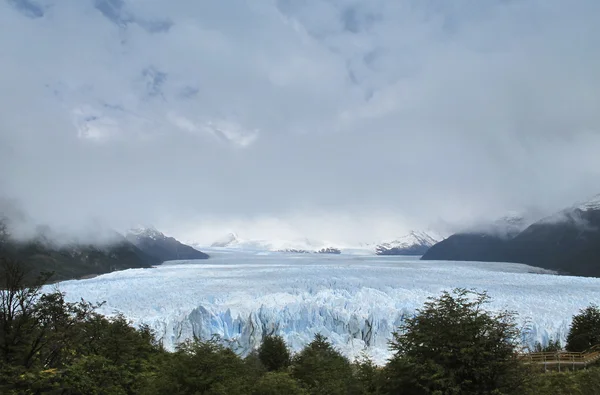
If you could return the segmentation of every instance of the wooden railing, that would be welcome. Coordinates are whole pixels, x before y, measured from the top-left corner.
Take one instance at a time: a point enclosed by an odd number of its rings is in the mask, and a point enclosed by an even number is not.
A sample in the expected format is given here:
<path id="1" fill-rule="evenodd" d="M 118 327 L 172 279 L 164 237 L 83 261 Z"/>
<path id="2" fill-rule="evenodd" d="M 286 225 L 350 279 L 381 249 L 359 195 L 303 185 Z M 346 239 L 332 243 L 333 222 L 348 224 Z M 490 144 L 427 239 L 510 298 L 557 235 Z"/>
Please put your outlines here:
<path id="1" fill-rule="evenodd" d="M 519 357 L 524 363 L 543 364 L 547 369 L 548 367 L 561 369 L 561 366 L 569 367 L 567 366 L 578 367 L 584 367 L 600 359 L 600 345 L 596 345 L 588 350 L 581 352 L 566 352 L 561 351 L 555 352 L 537 352 L 522 354 Z"/>

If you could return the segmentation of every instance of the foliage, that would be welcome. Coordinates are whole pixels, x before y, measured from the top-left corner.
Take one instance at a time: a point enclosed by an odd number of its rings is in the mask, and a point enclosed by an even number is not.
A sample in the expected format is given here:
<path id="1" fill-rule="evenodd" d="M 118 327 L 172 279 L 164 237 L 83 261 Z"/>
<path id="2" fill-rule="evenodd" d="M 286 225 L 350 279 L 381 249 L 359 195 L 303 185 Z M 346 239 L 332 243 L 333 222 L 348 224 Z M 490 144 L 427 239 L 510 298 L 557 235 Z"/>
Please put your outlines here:
<path id="1" fill-rule="evenodd" d="M 559 339 L 553 340 L 554 339 L 549 339 L 548 344 L 544 346 L 540 342 L 536 342 L 533 349 L 533 352 L 557 352 L 562 350 L 563 348 L 561 343 Z"/>
<path id="2" fill-rule="evenodd" d="M 230 349 L 223 346 L 215 340 L 201 341 L 196 339 L 192 341 L 186 341 L 179 346 L 176 352 L 163 359 L 159 368 L 159 372 L 149 384 L 146 394 L 163 394 L 167 393 L 176 394 L 247 394 L 251 392 L 251 387 L 258 377 L 253 377 L 254 370 L 245 364 L 243 360 Z"/>
<path id="3" fill-rule="evenodd" d="M 600 344 L 600 310 L 598 306 L 594 305 L 591 305 L 581 310 L 575 317 L 574 315 L 567 338 L 566 350 L 573 352 L 580 352 L 585 351 L 595 345 Z"/>
<path id="4" fill-rule="evenodd" d="M 287 372 L 268 372 L 260 378 L 254 387 L 253 394 L 258 395 L 279 395 L 283 394 L 290 395 L 308 395 L 309 393 L 301 387 L 299 382 L 291 377 Z"/>
<path id="5" fill-rule="evenodd" d="M 389 345 L 395 354 L 385 366 L 377 366 L 364 354 L 351 363 L 324 336 L 317 334 L 312 342 L 292 358 L 283 338 L 268 335 L 257 350 L 243 359 L 217 339 L 203 341 L 196 339 L 185 342 L 173 352 L 167 352 L 154 339 L 152 331 L 147 327 L 135 328 L 122 316 L 108 318 L 96 313 L 96 306 L 87 302 L 69 303 L 60 292 L 41 293 L 41 284 L 49 278 L 41 276 L 34 285 L 25 285 L 25 276 L 18 263 L 0 256 L 4 273 L 0 291 L 0 394 L 90 394 L 94 395 L 167 394 L 335 395 L 398 394 L 579 394 L 584 395 L 600 393 L 600 369 L 592 368 L 585 371 L 528 375 L 529 370 L 518 362 L 516 343 L 519 333 L 510 312 L 490 313 L 483 308 L 488 299 L 486 294 L 457 290 L 429 300 L 415 316 L 406 320 Z M 597 309 L 593 305 L 576 316 L 570 339 L 578 339 L 576 333 L 585 333 L 587 343 Z M 560 348 L 559 342 L 553 341 L 547 347 Z"/>
<path id="6" fill-rule="evenodd" d="M 444 291 L 440 297 L 429 300 L 422 309 L 418 310 L 415 316 L 406 320 L 399 332 L 394 333 L 390 346 L 395 355 L 386 369 L 387 385 L 388 390 L 398 391 L 402 388 L 411 388 L 409 393 L 472 394 L 517 393 L 522 385 L 523 378 L 517 357 L 517 348 L 519 332 L 516 326 L 513 312 L 490 313 L 482 308 L 489 299 L 487 294 L 458 289 L 451 293 Z"/>
<path id="7" fill-rule="evenodd" d="M 161 351 L 148 328 L 135 329 L 122 317 L 106 318 L 94 312 L 95 306 L 86 302 L 68 303 L 60 292 L 41 293 L 41 284 L 47 277 L 41 278 L 37 286 L 24 285 L 25 275 L 16 262 L 2 258 L 4 281 L 0 293 L 0 393 L 59 393 L 63 394 L 90 393 L 132 393 L 137 387 L 143 373 L 150 369 L 149 360 Z"/>
<path id="8" fill-rule="evenodd" d="M 263 338 L 262 343 L 258 349 L 258 358 L 268 371 L 274 371 L 286 369 L 289 365 L 291 356 L 286 344 L 281 336 L 270 335 Z"/>
<path id="9" fill-rule="evenodd" d="M 291 368 L 291 373 L 293 377 L 302 382 L 303 386 L 308 389 L 310 394 L 326 394 L 331 395 L 351 393 L 354 383 L 352 368 L 349 360 L 333 347 L 326 337 L 320 334 L 316 334 L 313 341 L 309 344 L 298 354 L 293 358 Z"/>
<path id="10" fill-rule="evenodd" d="M 537 375 L 530 385 L 526 395 L 536 395 L 540 394 L 549 395 L 561 395 L 565 394 L 576 395 L 595 395 L 600 393 L 600 369 L 596 368 L 591 368 L 583 370 L 562 372 L 550 372 Z"/>
<path id="11" fill-rule="evenodd" d="M 353 369 L 353 375 L 356 381 L 355 386 L 357 394 L 379 394 L 381 390 L 381 369 L 364 353 L 357 358 L 352 365 Z"/>

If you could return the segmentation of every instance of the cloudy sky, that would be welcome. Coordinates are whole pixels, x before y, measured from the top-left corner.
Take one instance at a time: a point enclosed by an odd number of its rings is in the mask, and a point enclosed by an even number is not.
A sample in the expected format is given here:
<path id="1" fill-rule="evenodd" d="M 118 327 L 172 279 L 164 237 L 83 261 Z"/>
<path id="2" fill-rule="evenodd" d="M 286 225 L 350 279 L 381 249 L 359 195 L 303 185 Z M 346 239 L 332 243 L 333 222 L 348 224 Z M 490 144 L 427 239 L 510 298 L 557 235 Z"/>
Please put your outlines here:
<path id="1" fill-rule="evenodd" d="M 510 212 L 549 212 L 600 192 L 600 3 L 596 0 L 360 0 L 175 0 L 0 0 L 0 193 L 34 221 L 75 227 L 94 220 L 120 229 L 139 223 L 150 223 L 186 240 L 208 241 L 230 231 L 261 238 L 309 237 L 339 241 L 373 240 L 394 237 L 410 229 L 453 229 Z"/>

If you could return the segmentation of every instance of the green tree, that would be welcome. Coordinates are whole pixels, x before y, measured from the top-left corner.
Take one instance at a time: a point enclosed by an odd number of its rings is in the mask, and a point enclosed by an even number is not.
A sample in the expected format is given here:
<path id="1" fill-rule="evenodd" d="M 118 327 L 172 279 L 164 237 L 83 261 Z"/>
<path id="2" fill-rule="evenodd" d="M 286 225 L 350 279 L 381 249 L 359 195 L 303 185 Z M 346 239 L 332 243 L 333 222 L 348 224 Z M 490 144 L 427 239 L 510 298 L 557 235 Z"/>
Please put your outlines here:
<path id="1" fill-rule="evenodd" d="M 135 393 L 144 376 L 152 372 L 153 366 L 151 362 L 154 357 L 163 352 L 154 341 L 149 328 L 134 329 L 122 316 L 108 319 L 96 313 L 95 306 L 86 302 L 68 303 L 60 292 L 42 293 L 40 281 L 37 285 L 24 285 L 26 277 L 18 262 L 4 259 L 3 283 L 0 289 L 0 393 L 41 394 L 126 394 Z"/>
<path id="2" fill-rule="evenodd" d="M 259 379 L 254 388 L 253 393 L 255 395 L 308 395 L 308 392 L 302 388 L 298 381 L 293 379 L 287 372 L 267 372 L 264 376 Z"/>
<path id="3" fill-rule="evenodd" d="M 386 368 L 386 388 L 389 393 L 440 394 L 500 394 L 519 393 L 524 383 L 523 371 L 517 358 L 517 350 L 519 331 L 515 323 L 514 314 L 510 312 L 491 313 L 482 308 L 489 300 L 487 293 L 479 293 L 458 288 L 451 293 L 444 291 L 440 297 L 431 299 L 411 318 L 406 319 L 398 332 L 394 333 L 390 346 L 395 355 Z"/>
<path id="4" fill-rule="evenodd" d="M 566 394 L 573 395 L 596 395 L 600 393 L 600 370 L 596 367 L 592 367 L 584 370 L 580 370 L 564 372 L 549 372 L 536 375 L 532 381 L 528 390 L 524 393 L 528 395 L 536 395 L 540 394 L 549 395 L 562 395 Z"/>
<path id="5" fill-rule="evenodd" d="M 581 310 L 578 314 L 574 316 L 567 336 L 566 349 L 572 352 L 581 352 L 586 350 L 595 345 L 600 344 L 600 309 L 595 305 L 591 305 Z"/>
<path id="6" fill-rule="evenodd" d="M 544 346 L 540 342 L 536 342 L 533 349 L 534 352 L 557 352 L 562 350 L 563 348 L 561 343 L 559 339 L 553 340 L 555 339 L 549 339 L 548 344 Z"/>
<path id="7" fill-rule="evenodd" d="M 268 371 L 274 371 L 286 369 L 289 366 L 291 357 L 290 352 L 285 342 L 281 336 L 269 335 L 264 337 L 261 345 L 258 350 L 258 358 Z"/>
<path id="8" fill-rule="evenodd" d="M 227 395 L 247 394 L 252 393 L 252 387 L 258 378 L 253 375 L 254 370 L 250 369 L 239 356 L 235 354 L 232 350 L 221 345 L 215 340 L 203 341 L 197 340 L 187 341 L 178 346 L 177 351 L 162 359 L 156 375 L 149 380 L 143 394 L 209 394 L 214 395 L 218 394 Z"/>
<path id="9" fill-rule="evenodd" d="M 352 390 L 355 386 L 351 364 L 342 354 L 333 347 L 326 337 L 316 334 L 312 342 L 305 347 L 302 351 L 293 358 L 291 368 L 291 375 L 298 380 L 309 390 L 310 394 L 329 395 L 339 395 L 352 393 Z"/>
<path id="10" fill-rule="evenodd" d="M 353 369 L 353 374 L 356 381 L 356 394 L 380 394 L 381 378 L 381 369 L 364 353 L 357 357 L 352 365 Z"/>

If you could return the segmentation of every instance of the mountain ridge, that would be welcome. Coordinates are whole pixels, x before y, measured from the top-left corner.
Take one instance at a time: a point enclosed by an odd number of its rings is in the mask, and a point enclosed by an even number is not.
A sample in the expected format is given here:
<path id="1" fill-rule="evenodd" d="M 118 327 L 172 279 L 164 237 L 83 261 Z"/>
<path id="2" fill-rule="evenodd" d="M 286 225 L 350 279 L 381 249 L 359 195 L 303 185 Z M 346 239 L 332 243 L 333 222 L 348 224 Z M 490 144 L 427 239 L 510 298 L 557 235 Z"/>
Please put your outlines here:
<path id="1" fill-rule="evenodd" d="M 464 232 L 455 234 L 431 247 L 427 253 L 422 256 L 422 260 L 441 260 L 490 261 L 521 263 L 557 271 L 561 273 L 574 275 L 600 277 L 600 195 L 582 203 L 578 203 L 547 217 L 540 219 L 511 237 L 504 238 L 497 235 L 473 232 Z"/>
<path id="2" fill-rule="evenodd" d="M 164 257 L 175 259 L 179 256 L 183 259 L 205 259 L 209 256 L 196 250 L 195 258 L 191 258 L 186 255 L 167 255 L 164 250 L 156 249 L 154 244 L 148 244 L 145 236 L 133 243 L 120 233 L 109 229 L 103 229 L 102 242 L 92 242 L 66 236 L 55 231 L 47 226 L 38 226 L 34 236 L 27 239 L 20 240 L 12 237 L 9 228 L 4 222 L 0 221 L 0 259 L 18 261 L 27 272 L 30 280 L 35 279 L 41 272 L 52 272 L 51 282 L 82 278 L 108 273 L 115 271 L 137 268 L 150 268 L 165 261 Z M 155 230 L 155 235 L 160 234 L 163 238 L 157 238 L 156 242 L 166 243 L 170 246 L 176 246 L 180 251 L 189 252 L 190 247 L 184 245 L 173 239 Z"/>
<path id="3" fill-rule="evenodd" d="M 172 237 L 168 237 L 153 227 L 140 227 L 129 230 L 125 237 L 128 241 L 144 252 L 161 260 L 161 262 L 173 260 L 183 260 L 208 259 L 209 255 L 197 250 L 192 247 L 182 243 Z"/>

